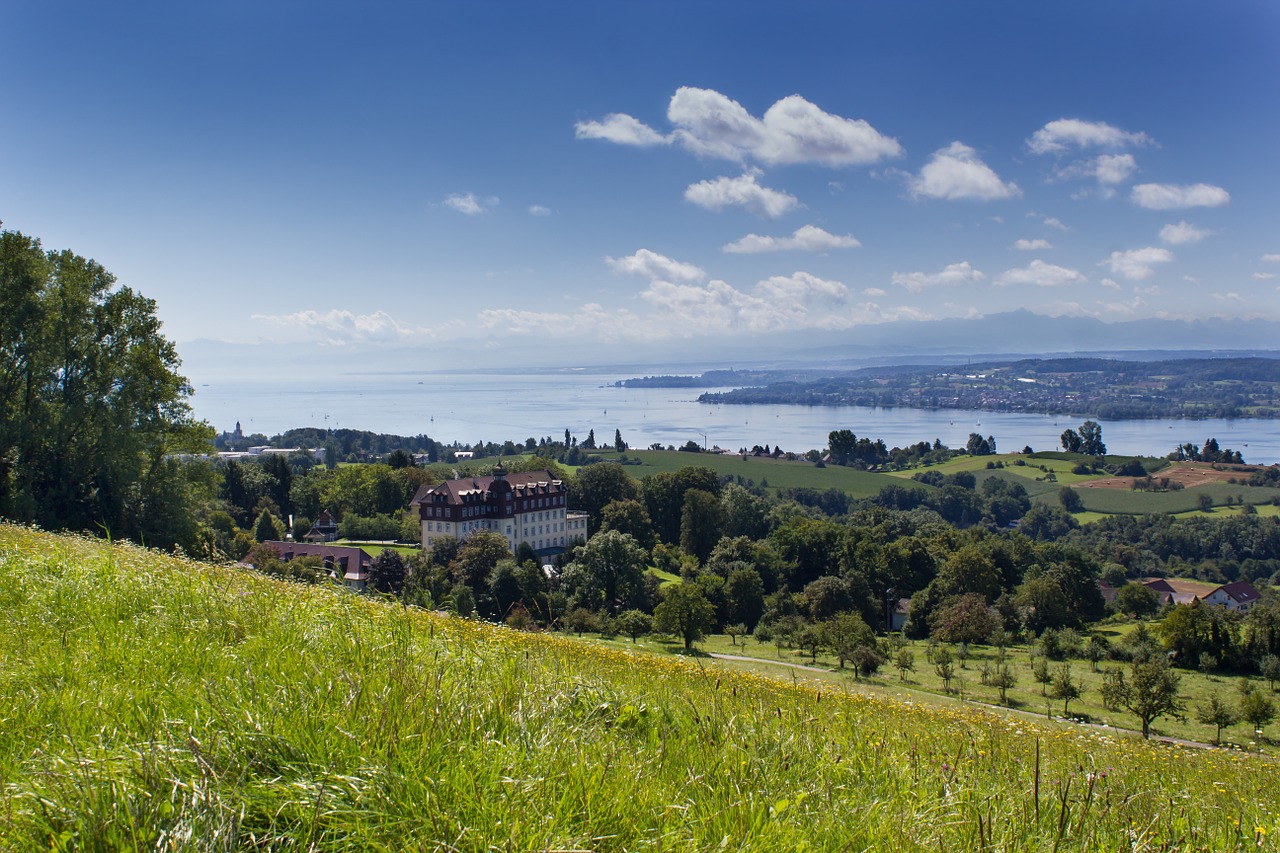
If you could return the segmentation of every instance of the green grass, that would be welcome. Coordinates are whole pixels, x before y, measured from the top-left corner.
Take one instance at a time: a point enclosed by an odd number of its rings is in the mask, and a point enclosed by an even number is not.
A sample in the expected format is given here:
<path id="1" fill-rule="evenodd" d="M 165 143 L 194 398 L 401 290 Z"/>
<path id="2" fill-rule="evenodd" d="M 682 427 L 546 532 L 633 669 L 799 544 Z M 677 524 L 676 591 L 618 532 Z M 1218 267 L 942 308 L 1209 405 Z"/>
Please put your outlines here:
<path id="1" fill-rule="evenodd" d="M 793 648 L 758 643 L 752 638 L 733 640 L 727 635 L 716 635 L 698 645 L 701 652 L 747 656 L 764 661 L 764 667 L 749 667 L 754 671 L 771 672 L 777 677 L 792 678 L 790 670 L 778 668 L 783 664 L 817 665 L 824 673 L 798 672 L 796 677 L 846 686 L 855 680 L 849 669 L 840 669 L 835 658 L 821 652 L 814 661 L 807 653 Z M 1266 681 L 1224 674 L 1207 675 L 1197 671 L 1177 670 L 1188 708 L 1184 719 L 1162 719 L 1153 726 L 1154 734 L 1211 744 L 1217 730 L 1195 721 L 1194 706 L 1215 692 L 1233 702 L 1239 681 L 1248 680 L 1266 690 Z M 960 702 L 959 684 L 953 679 L 949 692 L 926 657 L 927 644 L 919 640 L 908 644 L 914 653 L 916 670 L 903 679 L 889 661 L 873 677 L 856 681 L 862 688 L 883 691 L 898 698 L 926 693 L 943 701 Z M 1083 697 L 1070 703 L 1068 716 L 1136 734 L 1141 729 L 1138 720 L 1125 712 L 1105 709 L 1098 694 L 1102 683 L 1102 670 L 1123 665 L 1102 660 L 1096 674 L 1088 660 L 1069 660 L 1073 678 L 1082 684 Z M 1010 707 L 1044 716 L 1049 701 L 1032 675 L 1030 651 L 1024 646 L 1008 647 L 1006 660 L 1019 683 L 1006 692 Z M 997 650 L 983 646 L 974 646 L 964 668 L 956 670 L 966 701 L 1000 705 L 999 691 L 980 684 L 983 663 L 997 664 Z M 1253 732 L 1245 723 L 1224 731 L 1224 740 L 1251 749 L 1255 747 Z M 1114 644 L 1120 643 L 1136 625 L 1107 625 L 1097 631 Z M 675 642 L 650 638 L 648 647 L 656 652 L 678 653 L 681 647 Z M 1263 731 L 1270 749 L 1280 743 L 1280 722 Z M 1050 712 L 1055 718 L 1063 715 L 1062 701 L 1052 701 Z M 1062 662 L 1050 662 L 1051 671 Z"/>
<path id="2" fill-rule="evenodd" d="M 337 545 L 360 548 L 372 557 L 377 557 L 383 550 L 395 550 L 404 556 L 408 556 L 421 551 L 420 546 L 401 544 L 389 545 L 377 542 L 354 541 L 348 540 L 338 540 L 331 544 Z"/>
<path id="3" fill-rule="evenodd" d="M 903 485 L 902 481 L 888 474 L 867 472 L 839 466 L 816 467 L 814 463 L 748 456 L 745 461 L 735 453 L 729 455 L 673 451 L 629 450 L 626 454 L 629 460 L 640 460 L 640 465 L 626 465 L 626 471 L 636 479 L 653 473 L 674 471 L 691 466 L 709 467 L 722 475 L 730 475 L 761 484 L 767 481 L 769 489 L 790 488 L 838 489 L 855 498 L 875 496 L 887 484 Z M 596 454 L 605 460 L 616 460 L 618 454 L 610 451 Z"/>
<path id="4" fill-rule="evenodd" d="M 1184 513 L 1198 509 L 1201 494 L 1207 494 L 1218 504 L 1223 504 L 1227 498 L 1243 497 L 1246 504 L 1268 504 L 1275 498 L 1280 496 L 1280 489 L 1216 483 L 1210 483 L 1176 491 L 1162 492 L 1146 492 L 1127 489 L 1092 489 L 1084 488 L 1076 490 L 1086 509 L 1095 512 L 1113 514 Z"/>
<path id="5" fill-rule="evenodd" d="M 905 701 L 707 666 L 702 661 L 593 646 L 557 636 L 523 634 L 354 596 L 333 588 L 297 586 L 245 572 L 84 540 L 0 526 L 0 730 L 0 850 L 644 850 L 1070 851 L 1276 849 L 1280 779 L 1272 761 L 1228 753 L 1163 748 L 1086 729 L 1017 718 L 950 701 Z"/>

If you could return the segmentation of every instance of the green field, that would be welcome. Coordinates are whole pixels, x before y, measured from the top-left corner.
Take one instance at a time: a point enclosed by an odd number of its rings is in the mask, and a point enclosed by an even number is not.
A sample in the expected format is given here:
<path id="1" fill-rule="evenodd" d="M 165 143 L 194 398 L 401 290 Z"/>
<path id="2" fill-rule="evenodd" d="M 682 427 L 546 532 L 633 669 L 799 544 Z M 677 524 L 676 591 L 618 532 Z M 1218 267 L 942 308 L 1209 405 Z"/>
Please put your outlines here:
<path id="1" fill-rule="evenodd" d="M 627 472 L 636 479 L 655 473 L 675 471 L 685 467 L 700 466 L 710 468 L 720 474 L 739 477 L 758 486 L 766 482 L 771 490 L 786 488 L 838 489 L 855 498 L 869 497 L 879 493 L 884 486 L 892 484 L 903 485 L 901 480 L 888 474 L 872 473 L 839 466 L 817 467 L 814 463 L 748 456 L 745 460 L 737 454 L 719 454 L 672 451 L 632 450 L 626 453 L 628 459 L 641 461 L 638 465 L 626 465 Z M 611 451 L 594 455 L 615 462 L 619 455 Z"/>
<path id="2" fill-rule="evenodd" d="M 1223 505 L 1228 497 L 1234 500 L 1242 497 L 1247 504 L 1270 504 L 1273 499 L 1280 497 L 1280 489 L 1237 485 L 1222 483 L 1213 483 L 1175 491 L 1163 492 L 1147 492 L 1124 489 L 1083 488 L 1076 490 L 1086 510 L 1102 513 L 1118 514 L 1183 513 L 1198 509 L 1201 494 L 1208 494 L 1217 505 Z"/>
<path id="3" fill-rule="evenodd" d="M 707 666 L 701 660 L 634 653 L 550 635 L 525 634 L 362 598 L 331 587 L 306 587 L 121 546 L 0 526 L 0 619 L 0 721 L 0 850 L 637 850 L 1082 851 L 1278 849 L 1280 778 L 1273 760 L 1236 753 L 1161 747 L 1102 731 L 1014 716 L 948 700 L 906 700 Z"/>

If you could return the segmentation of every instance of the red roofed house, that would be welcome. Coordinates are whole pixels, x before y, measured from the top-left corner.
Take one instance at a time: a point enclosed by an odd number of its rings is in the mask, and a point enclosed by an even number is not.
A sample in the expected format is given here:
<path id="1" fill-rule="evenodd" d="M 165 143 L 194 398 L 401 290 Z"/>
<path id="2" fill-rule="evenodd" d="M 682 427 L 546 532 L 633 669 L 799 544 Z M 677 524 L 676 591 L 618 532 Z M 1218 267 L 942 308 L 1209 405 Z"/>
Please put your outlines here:
<path id="1" fill-rule="evenodd" d="M 1162 605 L 1169 604 L 1189 604 L 1198 599 L 1206 604 L 1221 606 L 1243 613 L 1249 611 L 1260 598 L 1258 591 L 1247 581 L 1238 581 L 1228 584 L 1222 585 L 1177 578 L 1144 578 L 1142 583 L 1157 594 Z"/>
<path id="2" fill-rule="evenodd" d="M 409 508 L 417 508 L 421 520 L 422 546 L 427 549 L 442 538 L 463 539 L 479 531 L 495 532 L 505 536 L 512 551 L 525 542 L 541 555 L 561 552 L 577 538 L 586 538 L 586 513 L 567 512 L 567 487 L 546 470 L 509 474 L 499 462 L 491 475 L 450 480 L 434 486 L 422 486 L 413 499 Z"/>
<path id="3" fill-rule="evenodd" d="M 335 579 L 340 580 L 349 588 L 356 591 L 364 591 L 373 558 L 361 548 L 328 544 L 317 544 L 280 541 L 267 541 L 262 544 L 274 549 L 282 561 L 286 562 L 296 557 L 317 556 L 321 558 L 325 567 Z"/>

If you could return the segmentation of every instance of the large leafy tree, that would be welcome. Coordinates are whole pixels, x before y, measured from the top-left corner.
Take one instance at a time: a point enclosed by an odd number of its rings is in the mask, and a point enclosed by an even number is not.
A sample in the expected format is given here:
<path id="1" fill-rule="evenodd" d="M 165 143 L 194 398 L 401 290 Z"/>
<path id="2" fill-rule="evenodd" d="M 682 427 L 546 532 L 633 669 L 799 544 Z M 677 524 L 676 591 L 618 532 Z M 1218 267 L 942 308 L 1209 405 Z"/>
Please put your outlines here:
<path id="1" fill-rule="evenodd" d="M 39 241 L 17 232 L 0 231 L 0 515 L 49 527 L 105 531 L 162 546 L 196 547 L 198 535 L 189 500 L 193 471 L 174 460 L 173 453 L 207 449 L 213 430 L 193 419 L 187 401 L 192 389 L 178 371 L 180 362 L 174 345 L 161 334 L 155 302 L 118 283 L 100 264 L 67 251 L 44 251 Z"/>
<path id="2" fill-rule="evenodd" d="M 680 637 L 686 650 L 691 649 L 693 643 L 701 639 L 715 626 L 715 609 L 699 584 L 686 582 L 666 587 L 663 600 L 654 611 L 654 629 Z"/>
<path id="3" fill-rule="evenodd" d="M 579 550 L 574 560 L 566 569 L 564 577 L 565 586 L 580 604 L 588 605 L 593 609 L 605 608 L 612 614 L 635 607 L 641 602 L 643 593 L 643 579 L 648 557 L 632 536 L 613 530 L 606 530 L 596 534 Z"/>

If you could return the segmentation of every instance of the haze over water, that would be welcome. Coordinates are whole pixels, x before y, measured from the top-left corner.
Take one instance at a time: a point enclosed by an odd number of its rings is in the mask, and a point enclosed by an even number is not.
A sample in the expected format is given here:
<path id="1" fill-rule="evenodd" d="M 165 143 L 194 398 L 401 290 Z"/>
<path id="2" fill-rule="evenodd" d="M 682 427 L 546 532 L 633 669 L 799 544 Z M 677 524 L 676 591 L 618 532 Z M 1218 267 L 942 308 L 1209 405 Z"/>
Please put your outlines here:
<path id="1" fill-rule="evenodd" d="M 216 382 L 196 387 L 192 403 L 197 416 L 209 421 L 221 433 L 240 421 L 245 433 L 277 434 L 296 427 L 346 428 L 405 435 L 425 434 L 443 443 L 561 438 L 566 428 L 581 442 L 593 428 L 598 444 L 611 444 L 617 428 L 631 447 L 644 449 L 654 442 L 679 446 L 690 440 L 732 450 L 766 444 L 796 452 L 825 447 L 829 431 L 845 428 L 893 447 L 937 438 L 950 447 L 963 447 L 971 431 L 995 437 L 999 451 L 1057 449 L 1060 433 L 1087 417 L 900 408 L 810 407 L 791 405 L 708 405 L 695 402 L 703 391 L 721 389 L 619 388 L 613 382 L 643 373 L 609 374 L 569 370 L 532 375 L 512 373 L 337 375 L 313 379 Z M 1109 453 L 1165 455 L 1180 443 L 1215 437 L 1223 447 L 1240 450 L 1248 463 L 1280 463 L 1280 432 L 1275 421 L 1248 419 L 1100 421 Z"/>

